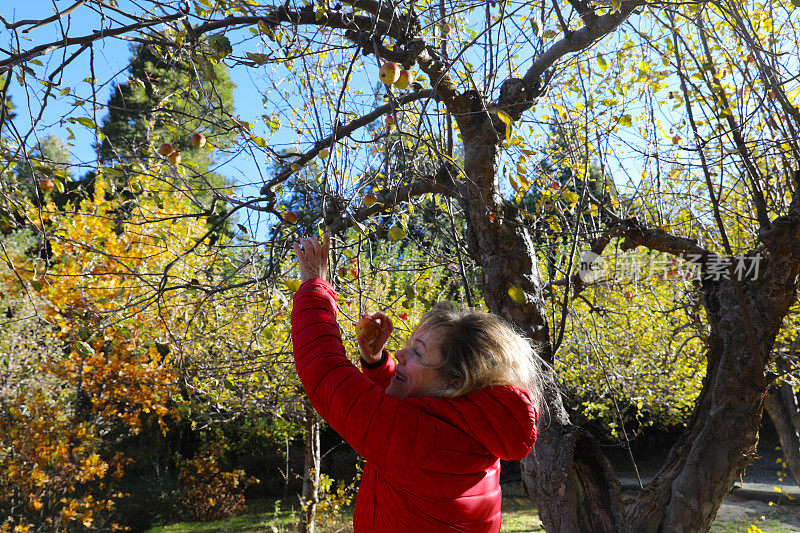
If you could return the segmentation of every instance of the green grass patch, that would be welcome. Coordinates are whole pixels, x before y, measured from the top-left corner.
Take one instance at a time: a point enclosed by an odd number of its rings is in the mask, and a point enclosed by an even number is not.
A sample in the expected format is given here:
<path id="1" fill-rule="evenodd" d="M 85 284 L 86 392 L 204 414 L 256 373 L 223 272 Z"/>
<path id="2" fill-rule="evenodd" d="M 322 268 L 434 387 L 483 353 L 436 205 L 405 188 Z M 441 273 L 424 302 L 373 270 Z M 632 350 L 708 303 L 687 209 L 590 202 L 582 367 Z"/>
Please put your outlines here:
<path id="1" fill-rule="evenodd" d="M 248 502 L 247 511 L 241 515 L 209 522 L 182 522 L 150 528 L 146 533 L 235 533 L 260 532 L 293 533 L 297 531 L 296 525 L 299 508 L 298 501 L 283 501 L 273 499 Z M 544 532 L 543 528 L 535 510 L 519 484 L 511 484 L 503 487 L 503 496 L 502 509 L 503 519 L 501 531 L 505 533 L 521 533 Z M 333 520 L 329 520 L 325 523 L 317 523 L 317 530 L 323 533 L 352 532 L 352 507 Z"/>

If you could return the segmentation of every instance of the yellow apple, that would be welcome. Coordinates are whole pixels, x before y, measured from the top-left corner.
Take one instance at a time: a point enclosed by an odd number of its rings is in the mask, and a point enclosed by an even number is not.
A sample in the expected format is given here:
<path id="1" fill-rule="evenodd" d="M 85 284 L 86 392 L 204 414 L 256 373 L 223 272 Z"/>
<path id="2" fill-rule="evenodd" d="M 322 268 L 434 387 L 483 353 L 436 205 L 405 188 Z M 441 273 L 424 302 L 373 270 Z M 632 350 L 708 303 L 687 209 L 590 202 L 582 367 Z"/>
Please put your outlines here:
<path id="1" fill-rule="evenodd" d="M 392 241 L 396 242 L 402 240 L 406 235 L 404 230 L 400 225 L 395 225 L 390 228 L 388 232 L 388 236 Z"/>
<path id="2" fill-rule="evenodd" d="M 521 305 L 526 304 L 526 297 L 525 293 L 523 289 L 517 286 L 511 286 L 507 291 L 512 300 Z"/>
<path id="3" fill-rule="evenodd" d="M 381 81 L 388 85 L 394 84 L 398 80 L 400 73 L 400 66 L 393 62 L 386 62 L 380 69 L 379 74 Z"/>
<path id="4" fill-rule="evenodd" d="M 178 152 L 171 152 L 167 158 L 170 164 L 171 164 L 176 166 L 181 163 L 182 158 L 180 153 Z"/>

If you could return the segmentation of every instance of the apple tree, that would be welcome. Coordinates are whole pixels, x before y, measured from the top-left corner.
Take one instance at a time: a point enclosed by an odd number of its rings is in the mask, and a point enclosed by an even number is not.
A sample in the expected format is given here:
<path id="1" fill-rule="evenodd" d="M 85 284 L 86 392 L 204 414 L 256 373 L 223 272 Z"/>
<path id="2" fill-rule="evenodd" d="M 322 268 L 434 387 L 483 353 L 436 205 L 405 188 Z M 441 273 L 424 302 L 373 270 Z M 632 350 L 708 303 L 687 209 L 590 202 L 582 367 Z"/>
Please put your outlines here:
<path id="1" fill-rule="evenodd" d="M 198 168 L 179 166 L 173 182 L 206 187 L 208 203 L 196 202 L 185 216 L 208 217 L 217 205 L 227 205 L 225 219 L 238 216 L 243 228 L 236 246 L 265 246 L 260 237 L 269 233 L 267 272 L 249 283 L 278 283 L 292 231 L 270 231 L 283 217 L 288 184 L 311 160 L 318 160 L 317 209 L 304 213 L 304 227 L 321 227 L 335 234 L 335 258 L 349 250 L 357 259 L 374 239 L 409 237 L 408 224 L 422 204 L 436 206 L 437 224 L 455 236 L 447 247 L 426 247 L 427 264 L 449 266 L 462 278 L 479 272 L 481 296 L 490 310 L 508 319 L 531 339 L 543 359 L 546 405 L 537 444 L 523 464 L 524 484 L 548 531 L 643 531 L 707 529 L 734 482 L 753 457 L 765 394 L 774 379 L 775 339 L 796 296 L 800 259 L 800 162 L 797 63 L 798 12 L 790 1 L 651 3 L 641 0 L 541 2 L 380 2 L 361 0 L 260 4 L 252 1 L 198 2 L 173 6 L 152 2 L 121 8 L 98 0 L 87 0 L 45 19 L 4 22 L 11 35 L 50 27 L 53 38 L 40 45 L 5 44 L 12 52 L 0 62 L 0 75 L 40 98 L 26 132 L 15 126 L 9 158 L 18 160 L 53 95 L 65 89 L 59 75 L 81 57 L 95 74 L 67 119 L 92 131 L 99 142 L 98 120 L 80 113 L 99 110 L 95 87 L 100 81 L 94 47 L 117 36 L 144 44 L 164 61 L 193 73 L 196 88 L 213 81 L 216 63 L 246 70 L 263 97 L 264 109 L 249 109 L 228 122 L 235 142 L 226 151 L 233 167 L 247 159 L 253 167 L 241 176 L 237 194 L 210 186 Z M 706 332 L 700 348 L 704 377 L 684 432 L 654 479 L 634 499 L 623 506 L 619 484 L 595 438 L 568 418 L 556 377 L 563 330 L 545 304 L 557 290 L 563 310 L 593 285 L 581 274 L 601 257 L 632 250 L 647 250 L 697 265 L 697 281 L 691 285 Z M 113 13 L 85 31 L 58 23 L 76 9 Z M 568 183 L 553 184 L 534 162 L 555 158 L 569 163 Z M 627 196 L 624 203 L 591 185 L 592 166 Z M 558 270 L 541 268 L 554 232 L 564 248 Z M 151 139 L 149 151 L 129 155 L 140 164 L 155 157 L 161 139 Z M 522 202 L 529 191 L 538 191 L 539 209 Z M 234 286 L 221 279 L 211 290 L 222 293 Z M 190 254 L 203 242 L 201 236 L 179 254 Z M 740 206 L 731 217 L 730 201 Z M 376 197 L 362 202 L 366 190 Z"/>

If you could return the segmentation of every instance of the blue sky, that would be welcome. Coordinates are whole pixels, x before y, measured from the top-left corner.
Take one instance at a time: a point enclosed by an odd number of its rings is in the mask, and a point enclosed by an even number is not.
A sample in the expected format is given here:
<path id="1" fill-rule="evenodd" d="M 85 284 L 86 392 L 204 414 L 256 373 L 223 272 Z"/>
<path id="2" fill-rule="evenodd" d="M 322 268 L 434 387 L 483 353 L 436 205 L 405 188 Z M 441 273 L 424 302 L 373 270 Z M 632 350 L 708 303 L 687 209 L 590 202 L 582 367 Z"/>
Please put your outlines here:
<path id="1" fill-rule="evenodd" d="M 74 163 L 86 165 L 86 169 L 92 168 L 95 157 L 93 133 L 90 129 L 62 122 L 69 115 L 75 116 L 72 96 L 58 96 L 62 87 L 72 87 L 73 93 L 88 94 L 91 86 L 83 80 L 90 77 L 89 53 L 86 51 L 64 70 L 64 77 L 48 103 L 36 128 L 36 136 L 55 135 L 68 142 Z M 122 82 L 127 79 L 126 70 L 130 57 L 130 43 L 114 38 L 98 40 L 94 48 L 95 78 L 100 82 L 109 81 L 97 87 L 97 101 L 103 103 L 107 101 L 113 88 L 112 81 Z M 263 107 L 262 99 L 247 67 L 231 68 L 231 76 L 236 86 L 234 93 L 235 114 L 254 124 L 257 132 L 262 134 L 265 126 L 255 119 Z M 35 93 L 26 92 L 14 78 L 9 90 L 16 108 L 15 126 L 20 134 L 24 136 L 41 109 L 42 90 Z M 6 50 L 10 46 L 24 50 L 59 39 L 60 32 L 59 21 L 20 35 L 18 44 L 10 31 L 0 32 L 0 47 Z M 0 7 L 0 12 L 8 22 L 30 19 L 42 19 L 55 13 L 52 0 L 27 0 Z M 99 27 L 99 15 L 85 6 L 81 6 L 69 17 L 62 18 L 60 22 L 71 36 L 87 35 Z M 221 161 L 222 167 L 219 171 L 239 183 L 251 181 L 250 177 L 259 174 L 254 158 L 240 155 L 232 159 Z M 39 57 L 42 66 L 29 65 L 40 74 L 46 69 L 49 74 L 63 59 L 62 50 Z M 55 4 L 60 11 L 74 4 L 73 0 L 56 0 Z M 256 185 L 242 190 L 243 194 L 257 194 Z M 105 110 L 100 108 L 96 113 L 97 123 L 101 123 Z M 36 144 L 35 136 L 27 138 L 26 145 L 30 147 Z M 68 126 L 74 134 L 76 139 L 67 141 L 69 135 Z M 88 116 L 95 114 L 86 105 L 85 110 Z M 79 169 L 74 174 L 79 177 L 86 171 Z M 78 48 L 69 47 L 66 54 L 70 54 Z M 43 88 L 36 83 L 37 90 Z M 262 163 L 261 172 L 266 171 Z"/>

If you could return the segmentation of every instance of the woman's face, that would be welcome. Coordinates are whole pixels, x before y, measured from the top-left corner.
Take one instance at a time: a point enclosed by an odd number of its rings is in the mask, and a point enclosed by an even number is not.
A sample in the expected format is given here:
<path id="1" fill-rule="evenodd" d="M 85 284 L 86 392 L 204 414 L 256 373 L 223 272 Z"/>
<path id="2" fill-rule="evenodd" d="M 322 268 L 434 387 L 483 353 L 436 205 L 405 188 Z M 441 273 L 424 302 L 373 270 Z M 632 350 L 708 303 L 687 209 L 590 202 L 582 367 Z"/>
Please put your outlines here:
<path id="1" fill-rule="evenodd" d="M 386 392 L 391 395 L 401 399 L 412 397 L 433 396 L 445 396 L 448 384 L 448 380 L 444 377 L 445 371 L 441 369 L 442 361 L 441 355 L 439 350 L 440 340 L 436 330 L 414 331 L 405 348 L 396 352 L 397 365 L 395 369 L 395 373 Z"/>

